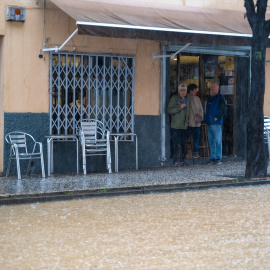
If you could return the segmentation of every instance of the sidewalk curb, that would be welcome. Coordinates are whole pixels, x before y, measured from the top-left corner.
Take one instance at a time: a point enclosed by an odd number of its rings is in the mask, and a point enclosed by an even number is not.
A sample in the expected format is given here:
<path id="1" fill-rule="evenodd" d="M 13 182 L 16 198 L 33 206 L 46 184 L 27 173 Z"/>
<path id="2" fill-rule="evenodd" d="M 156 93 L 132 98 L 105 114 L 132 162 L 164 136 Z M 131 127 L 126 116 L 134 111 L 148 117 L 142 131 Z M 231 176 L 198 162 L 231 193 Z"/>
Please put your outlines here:
<path id="1" fill-rule="evenodd" d="M 29 195 L 22 195 L 24 196 L 17 195 L 6 197 L 0 198 L 0 205 L 13 205 L 20 204 L 37 203 L 68 200 L 89 198 L 106 197 L 117 196 L 138 195 L 160 193 L 180 192 L 185 191 L 191 191 L 208 189 L 217 188 L 226 188 L 247 186 L 264 185 L 270 184 L 270 179 L 260 179 L 256 180 L 241 180 L 237 181 L 233 180 L 229 180 L 212 182 L 198 182 L 187 184 L 179 184 L 156 186 L 135 187 L 131 188 L 121 188 L 111 189 L 95 190 L 91 191 L 87 190 L 83 191 L 75 191 L 56 193 Z"/>

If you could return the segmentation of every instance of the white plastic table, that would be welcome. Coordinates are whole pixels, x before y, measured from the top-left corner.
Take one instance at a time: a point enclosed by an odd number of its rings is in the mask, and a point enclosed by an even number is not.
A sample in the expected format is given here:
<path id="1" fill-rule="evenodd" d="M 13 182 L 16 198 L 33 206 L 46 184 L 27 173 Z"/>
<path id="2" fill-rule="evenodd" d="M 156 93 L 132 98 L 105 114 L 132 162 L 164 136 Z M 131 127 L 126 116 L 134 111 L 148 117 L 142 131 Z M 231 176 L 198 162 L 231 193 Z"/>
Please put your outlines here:
<path id="1" fill-rule="evenodd" d="M 114 137 L 115 147 L 115 171 L 117 174 L 118 170 L 118 147 L 119 137 L 126 136 L 135 136 L 136 148 L 136 170 L 138 170 L 138 148 L 137 135 L 134 133 L 112 133 L 109 135 Z"/>
<path id="2" fill-rule="evenodd" d="M 48 176 L 51 176 L 52 173 L 54 173 L 54 166 L 53 149 L 53 141 L 64 142 L 76 142 L 77 150 L 77 174 L 79 174 L 79 153 L 78 138 L 74 135 L 51 135 L 47 136 L 44 136 L 47 138 L 47 142 L 48 160 Z"/>

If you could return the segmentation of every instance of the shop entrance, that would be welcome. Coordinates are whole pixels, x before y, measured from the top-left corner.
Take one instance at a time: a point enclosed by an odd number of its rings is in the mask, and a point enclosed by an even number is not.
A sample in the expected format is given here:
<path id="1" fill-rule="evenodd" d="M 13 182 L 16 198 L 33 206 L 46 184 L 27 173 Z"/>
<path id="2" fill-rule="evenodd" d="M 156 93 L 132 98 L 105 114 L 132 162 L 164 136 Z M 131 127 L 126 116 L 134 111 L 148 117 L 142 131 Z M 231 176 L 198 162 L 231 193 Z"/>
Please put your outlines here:
<path id="1" fill-rule="evenodd" d="M 177 55 L 174 59 L 170 59 L 170 97 L 177 93 L 178 84 L 197 84 L 199 89 L 198 95 L 200 98 L 205 112 L 206 102 L 210 92 L 210 86 L 212 81 L 217 81 L 220 86 L 220 92 L 223 94 L 227 101 L 227 115 L 224 119 L 223 128 L 223 156 L 235 156 L 236 152 L 236 131 L 235 133 L 236 121 L 236 71 L 235 56 L 230 56 L 187 53 L 182 53 L 181 55 Z M 209 157 L 209 152 L 208 145 L 205 139 L 205 132 L 206 130 L 204 122 L 201 127 L 200 154 L 203 157 Z"/>

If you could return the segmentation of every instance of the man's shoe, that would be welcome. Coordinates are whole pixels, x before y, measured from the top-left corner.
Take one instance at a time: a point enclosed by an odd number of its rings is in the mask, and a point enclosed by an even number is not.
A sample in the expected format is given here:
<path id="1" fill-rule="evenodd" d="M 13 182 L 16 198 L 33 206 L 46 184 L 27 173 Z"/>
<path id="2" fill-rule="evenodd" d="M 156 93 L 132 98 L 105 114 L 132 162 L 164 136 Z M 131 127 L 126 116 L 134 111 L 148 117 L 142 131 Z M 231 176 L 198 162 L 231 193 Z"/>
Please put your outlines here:
<path id="1" fill-rule="evenodd" d="M 209 159 L 211 160 L 208 160 L 207 164 L 215 164 L 215 160 L 213 159 Z"/>
<path id="2" fill-rule="evenodd" d="M 188 163 L 184 161 L 182 161 L 181 164 L 181 166 L 188 166 Z"/>
<path id="3" fill-rule="evenodd" d="M 218 160 L 215 160 L 215 164 L 218 165 L 222 164 L 222 161 Z"/>
<path id="4" fill-rule="evenodd" d="M 176 161 L 174 164 L 174 166 L 182 166 L 181 162 L 180 161 Z"/>
<path id="5" fill-rule="evenodd" d="M 193 157 L 196 158 L 200 158 L 199 154 L 193 154 Z"/>

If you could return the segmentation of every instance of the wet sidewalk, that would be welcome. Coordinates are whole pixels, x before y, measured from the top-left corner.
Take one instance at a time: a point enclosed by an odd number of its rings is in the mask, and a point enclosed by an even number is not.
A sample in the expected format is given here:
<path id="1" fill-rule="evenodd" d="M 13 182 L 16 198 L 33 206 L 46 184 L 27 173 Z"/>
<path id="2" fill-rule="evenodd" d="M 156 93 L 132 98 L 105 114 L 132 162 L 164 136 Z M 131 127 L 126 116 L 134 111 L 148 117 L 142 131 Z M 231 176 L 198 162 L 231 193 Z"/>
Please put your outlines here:
<path id="1" fill-rule="evenodd" d="M 41 175 L 38 177 L 31 177 L 18 180 L 16 176 L 4 177 L 0 177 L 0 204 L 11 204 L 44 201 L 59 200 L 97 196 L 139 194 L 144 193 L 182 191 L 180 190 L 209 188 L 231 186 L 247 185 L 270 184 L 270 178 L 248 180 L 244 178 L 246 161 L 234 159 L 225 159 L 221 165 L 217 165 L 207 164 L 207 159 L 201 159 L 193 164 L 192 160 L 188 160 L 190 166 L 184 167 L 165 166 L 161 167 L 144 168 L 137 170 L 121 170 L 117 173 L 108 174 L 107 172 L 101 173 L 90 173 L 86 175 L 80 174 L 67 175 L 59 174 L 55 174 L 42 180 Z"/>

